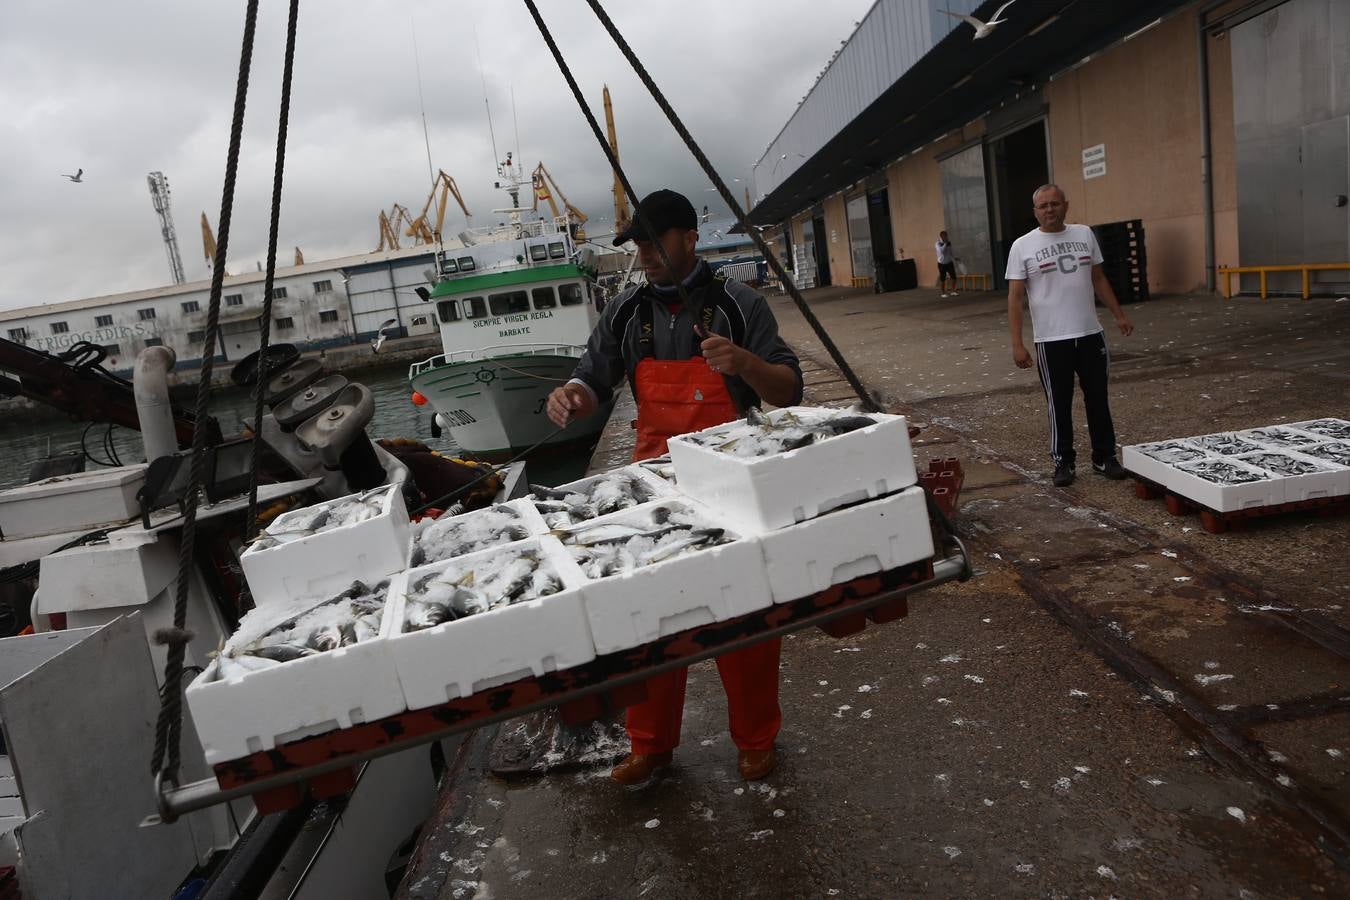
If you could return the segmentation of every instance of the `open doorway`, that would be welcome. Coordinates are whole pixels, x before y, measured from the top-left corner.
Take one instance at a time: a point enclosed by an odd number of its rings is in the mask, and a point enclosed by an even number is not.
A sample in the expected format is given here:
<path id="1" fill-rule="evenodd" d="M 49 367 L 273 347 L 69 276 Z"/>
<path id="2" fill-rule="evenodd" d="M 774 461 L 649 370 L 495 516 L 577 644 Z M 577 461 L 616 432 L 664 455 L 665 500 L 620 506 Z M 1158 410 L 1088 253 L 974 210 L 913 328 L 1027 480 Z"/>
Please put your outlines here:
<path id="1" fill-rule="evenodd" d="M 991 223 L 993 227 L 992 249 L 996 284 L 1001 287 L 1006 283 L 1004 277 L 1009 251 L 1015 239 L 1038 226 L 1032 208 L 1031 196 L 1035 189 L 1050 180 L 1045 120 L 1038 121 L 997 137 L 985 144 L 991 183 Z"/>
<path id="2" fill-rule="evenodd" d="M 817 268 L 816 286 L 826 286 L 832 284 L 829 261 L 829 247 L 825 222 L 823 215 L 812 218 L 814 242 L 814 249 Z"/>

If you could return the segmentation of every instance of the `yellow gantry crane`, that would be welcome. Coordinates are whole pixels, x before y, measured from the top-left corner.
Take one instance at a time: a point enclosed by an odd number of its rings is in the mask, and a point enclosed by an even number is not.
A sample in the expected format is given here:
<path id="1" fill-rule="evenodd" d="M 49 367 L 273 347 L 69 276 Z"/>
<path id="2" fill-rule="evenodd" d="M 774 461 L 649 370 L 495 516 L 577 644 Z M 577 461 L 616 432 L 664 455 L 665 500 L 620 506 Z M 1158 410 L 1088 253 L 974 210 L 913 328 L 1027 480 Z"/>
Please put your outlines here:
<path id="1" fill-rule="evenodd" d="M 614 182 L 613 187 L 615 216 L 614 228 L 616 235 L 630 225 L 631 216 L 627 198 L 617 168 L 614 174 Z M 609 143 L 615 159 L 619 159 L 618 143 L 610 93 L 606 84 L 603 91 L 604 109 Z"/>
<path id="2" fill-rule="evenodd" d="M 379 215 L 379 222 L 380 240 L 376 252 L 400 249 L 400 234 L 405 227 L 412 228 L 414 221 L 408 210 L 403 205 L 395 203 L 388 212 L 382 210 Z"/>
<path id="3" fill-rule="evenodd" d="M 405 232 L 405 236 L 414 237 L 417 243 L 439 243 L 449 199 L 452 195 L 465 216 L 467 224 L 471 218 L 471 214 L 454 179 L 442 170 L 439 170 L 421 214 L 412 220 Z M 434 222 L 428 218 L 434 203 L 435 209 Z"/>
<path id="4" fill-rule="evenodd" d="M 565 212 L 576 239 L 584 241 L 586 238 L 584 226 L 588 219 L 587 215 L 569 202 L 541 161 L 532 174 L 534 198 L 532 209 L 537 211 L 539 200 L 546 201 L 549 205 L 553 218 L 558 219 Z M 562 203 L 563 208 L 561 211 L 558 205 L 559 199 Z"/>

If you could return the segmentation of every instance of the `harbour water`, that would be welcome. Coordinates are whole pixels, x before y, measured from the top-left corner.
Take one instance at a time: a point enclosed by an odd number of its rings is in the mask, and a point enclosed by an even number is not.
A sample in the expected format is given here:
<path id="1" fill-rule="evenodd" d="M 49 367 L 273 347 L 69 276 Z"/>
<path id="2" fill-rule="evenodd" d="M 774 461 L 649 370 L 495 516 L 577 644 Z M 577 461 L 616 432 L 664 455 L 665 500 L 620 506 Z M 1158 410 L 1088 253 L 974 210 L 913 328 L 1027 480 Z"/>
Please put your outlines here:
<path id="1" fill-rule="evenodd" d="M 80 450 L 82 439 L 90 458 L 110 462 L 105 445 L 108 425 L 72 422 L 42 410 L 28 418 L 17 416 L 0 421 L 0 490 L 25 483 L 34 464 L 47 455 Z M 369 387 L 375 398 L 375 415 L 366 430 L 373 438 L 405 437 L 420 440 L 438 452 L 452 454 L 457 451 L 447 432 L 437 439 L 431 435 L 431 407 L 418 407 L 411 404 L 406 363 L 345 372 L 346 376 Z M 253 414 L 253 398 L 244 390 L 232 388 L 214 392 L 211 410 L 226 436 L 239 433 Z M 532 482 L 546 484 L 563 483 L 584 474 L 590 451 L 580 451 L 573 455 L 530 465 L 528 476 Z M 109 440 L 122 464 L 144 459 L 139 431 L 134 430 L 114 427 Z M 99 468 L 96 462 L 86 459 L 86 471 Z"/>

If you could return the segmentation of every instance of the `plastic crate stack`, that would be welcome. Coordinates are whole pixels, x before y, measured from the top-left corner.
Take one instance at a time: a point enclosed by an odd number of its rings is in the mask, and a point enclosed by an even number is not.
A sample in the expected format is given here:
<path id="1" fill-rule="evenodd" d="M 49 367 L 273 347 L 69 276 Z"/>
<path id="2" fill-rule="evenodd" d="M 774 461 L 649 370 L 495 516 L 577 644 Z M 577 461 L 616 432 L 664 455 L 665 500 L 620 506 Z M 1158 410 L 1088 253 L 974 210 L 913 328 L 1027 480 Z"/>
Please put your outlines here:
<path id="1" fill-rule="evenodd" d="M 1093 226 L 1104 260 L 1103 267 L 1108 280 L 1121 304 L 1149 300 L 1145 238 L 1142 220 L 1130 220 Z"/>

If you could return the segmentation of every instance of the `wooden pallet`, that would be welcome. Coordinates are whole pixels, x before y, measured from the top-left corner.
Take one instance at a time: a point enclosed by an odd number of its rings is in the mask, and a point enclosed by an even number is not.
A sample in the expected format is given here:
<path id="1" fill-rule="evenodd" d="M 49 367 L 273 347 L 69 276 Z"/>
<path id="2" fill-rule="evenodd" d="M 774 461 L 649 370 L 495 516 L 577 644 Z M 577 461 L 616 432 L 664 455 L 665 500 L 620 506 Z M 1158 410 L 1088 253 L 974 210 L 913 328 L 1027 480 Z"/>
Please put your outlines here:
<path id="1" fill-rule="evenodd" d="M 1321 515 L 1333 515 L 1350 511 L 1350 496 L 1321 498 L 1270 505 L 1226 512 L 1213 510 L 1178 494 L 1152 481 L 1130 473 L 1135 482 L 1135 495 L 1141 499 L 1163 499 L 1171 515 L 1179 516 L 1198 512 L 1203 529 L 1212 534 L 1219 534 L 1242 528 L 1251 520 L 1295 512 L 1315 512 Z"/>

